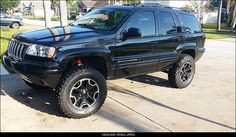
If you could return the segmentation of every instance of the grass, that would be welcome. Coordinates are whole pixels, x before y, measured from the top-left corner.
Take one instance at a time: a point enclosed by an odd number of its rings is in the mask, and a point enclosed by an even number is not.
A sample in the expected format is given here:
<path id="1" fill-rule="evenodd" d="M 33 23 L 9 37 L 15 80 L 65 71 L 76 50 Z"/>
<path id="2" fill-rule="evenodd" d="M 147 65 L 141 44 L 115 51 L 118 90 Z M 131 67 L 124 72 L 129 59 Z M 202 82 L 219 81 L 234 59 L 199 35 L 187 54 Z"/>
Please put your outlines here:
<path id="1" fill-rule="evenodd" d="M 216 23 L 210 23 L 206 24 L 203 24 L 203 31 L 205 32 L 207 40 L 208 39 L 220 39 L 231 38 L 236 35 L 236 32 L 230 32 L 230 28 L 224 23 L 221 24 L 221 31 L 219 32 L 216 31 L 216 27 L 217 27 Z"/>
<path id="2" fill-rule="evenodd" d="M 0 31 L 0 47 L 1 45 L 0 50 L 0 62 L 2 61 L 2 57 L 6 50 L 7 50 L 8 44 L 9 41 L 14 34 L 20 33 L 26 31 L 26 29 L 15 29 L 5 28 L 1 28 Z"/>
<path id="3" fill-rule="evenodd" d="M 32 15 L 23 15 L 20 17 L 31 19 L 40 20 L 44 20 L 44 16 L 35 16 L 35 17 L 34 19 Z M 53 21 L 59 21 L 59 16 L 52 16 L 51 19 Z"/>

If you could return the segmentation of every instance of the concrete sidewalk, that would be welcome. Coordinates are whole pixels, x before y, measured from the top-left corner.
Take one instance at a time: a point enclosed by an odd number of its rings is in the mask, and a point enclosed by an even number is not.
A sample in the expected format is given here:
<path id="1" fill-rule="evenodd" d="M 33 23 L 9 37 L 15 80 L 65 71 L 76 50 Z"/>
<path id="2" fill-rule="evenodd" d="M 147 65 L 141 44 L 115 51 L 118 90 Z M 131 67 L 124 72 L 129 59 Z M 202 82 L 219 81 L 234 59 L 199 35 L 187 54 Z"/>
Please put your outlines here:
<path id="1" fill-rule="evenodd" d="M 169 132 L 208 131 L 235 132 L 235 42 L 223 41 L 207 40 L 206 45 L 206 52 L 200 61 L 196 63 L 197 68 L 194 79 L 190 86 L 184 89 L 175 89 L 170 87 L 168 83 L 166 74 L 159 72 L 132 78 L 108 81 L 108 96 L 104 105 L 96 114 L 84 119 L 70 119 L 63 116 L 57 106 L 54 92 L 44 91 L 36 91 L 26 86 L 22 80 L 16 75 L 1 75 L 1 131 L 87 131 L 91 132 L 102 131 L 114 132 L 125 131 L 146 132 L 150 131 L 155 132 Z"/>

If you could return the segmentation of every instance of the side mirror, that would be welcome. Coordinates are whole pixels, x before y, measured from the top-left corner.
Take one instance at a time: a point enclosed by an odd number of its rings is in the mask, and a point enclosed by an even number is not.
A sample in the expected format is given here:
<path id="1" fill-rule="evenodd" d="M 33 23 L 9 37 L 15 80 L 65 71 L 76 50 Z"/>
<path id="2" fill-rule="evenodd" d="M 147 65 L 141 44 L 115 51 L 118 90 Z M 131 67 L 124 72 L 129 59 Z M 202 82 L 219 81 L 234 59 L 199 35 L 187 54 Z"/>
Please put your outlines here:
<path id="1" fill-rule="evenodd" d="M 141 34 L 140 29 L 136 28 L 129 28 L 128 31 L 123 33 L 122 35 L 122 39 L 124 40 L 128 38 L 134 38 L 141 37 Z"/>

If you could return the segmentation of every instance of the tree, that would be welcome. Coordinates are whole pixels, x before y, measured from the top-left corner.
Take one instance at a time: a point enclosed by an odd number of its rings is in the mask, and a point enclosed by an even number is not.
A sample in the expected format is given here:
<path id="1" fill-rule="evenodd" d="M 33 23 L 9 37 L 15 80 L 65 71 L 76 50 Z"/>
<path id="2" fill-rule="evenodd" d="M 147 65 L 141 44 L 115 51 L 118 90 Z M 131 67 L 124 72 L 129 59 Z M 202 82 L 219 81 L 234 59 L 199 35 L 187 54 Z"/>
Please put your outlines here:
<path id="1" fill-rule="evenodd" d="M 59 0 L 59 6 L 60 16 L 60 20 L 61 26 L 64 26 L 68 25 L 67 22 L 67 5 L 66 0 Z"/>
<path id="2" fill-rule="evenodd" d="M 78 10 L 78 0 L 66 0 L 67 4 L 67 10 L 69 20 L 71 17 L 71 13 L 74 11 L 76 11 L 77 14 Z"/>
<path id="3" fill-rule="evenodd" d="M 221 15 L 222 11 L 221 13 L 222 9 L 223 0 L 218 0 L 218 8 L 217 21 L 217 26 L 216 30 L 219 31 L 221 30 Z"/>
<path id="4" fill-rule="evenodd" d="M 51 2 L 51 9 L 55 10 L 54 11 L 54 14 L 57 15 L 59 15 L 59 0 L 50 0 Z"/>
<path id="5" fill-rule="evenodd" d="M 43 0 L 44 13 L 45 23 L 45 27 L 50 27 L 51 23 L 51 2 L 48 0 Z"/>
<path id="6" fill-rule="evenodd" d="M 235 26 L 236 22 L 236 1 L 234 0 L 228 0 L 227 3 L 227 24 L 230 28 L 231 31 L 234 31 Z"/>
<path id="7" fill-rule="evenodd" d="M 228 0 L 227 3 L 227 24 L 230 25 L 230 15 L 231 1 L 233 0 Z"/>
<path id="8" fill-rule="evenodd" d="M 231 28 L 230 26 L 231 29 L 229 30 L 234 31 L 234 29 L 236 26 L 236 2 L 235 2 L 233 10 L 233 16 L 231 24 Z"/>
<path id="9" fill-rule="evenodd" d="M 183 9 L 190 11 L 190 12 L 194 11 L 195 12 L 198 19 L 201 24 L 203 23 L 203 19 L 204 15 L 210 11 L 211 11 L 212 8 L 211 3 L 213 1 L 209 0 L 189 0 L 190 4 L 184 7 L 186 8 Z"/>
<path id="10" fill-rule="evenodd" d="M 0 10 L 7 12 L 9 10 L 11 10 L 15 8 L 20 4 L 20 0 L 0 0 Z"/>

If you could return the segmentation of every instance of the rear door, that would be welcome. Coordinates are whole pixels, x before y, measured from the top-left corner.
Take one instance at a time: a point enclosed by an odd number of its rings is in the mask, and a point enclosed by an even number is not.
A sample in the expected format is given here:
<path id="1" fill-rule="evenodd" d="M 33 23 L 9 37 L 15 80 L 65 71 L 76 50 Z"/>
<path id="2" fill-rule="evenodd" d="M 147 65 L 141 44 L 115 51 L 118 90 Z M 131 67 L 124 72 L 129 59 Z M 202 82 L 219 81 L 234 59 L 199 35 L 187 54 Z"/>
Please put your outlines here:
<path id="1" fill-rule="evenodd" d="M 177 46 L 184 42 L 184 34 L 179 31 L 178 28 L 180 25 L 174 12 L 172 12 L 168 10 L 160 10 L 158 11 L 157 12 L 157 17 L 159 25 L 158 33 L 159 39 L 157 49 L 157 55 L 159 60 L 158 69 L 162 69 L 172 64 L 177 60 L 179 55 L 177 54 L 176 50 Z"/>
<path id="2" fill-rule="evenodd" d="M 202 31 L 201 27 L 198 21 L 194 15 L 187 13 L 179 13 L 180 17 L 181 18 L 184 30 L 185 38 L 185 43 L 190 45 L 194 45 L 193 44 L 197 47 L 201 47 L 200 48 L 204 46 L 204 40 L 206 39 L 202 37 L 205 37 L 203 32 Z"/>
<path id="3" fill-rule="evenodd" d="M 117 38 L 116 46 L 110 47 L 113 56 L 113 60 L 117 63 L 116 68 L 116 77 L 126 77 L 134 75 L 140 75 L 140 74 L 154 71 L 157 64 L 157 60 L 155 50 L 156 45 L 158 40 L 156 36 L 156 24 L 155 15 L 153 11 L 151 10 L 141 10 L 143 11 L 138 11 L 132 14 L 124 25 L 127 26 L 117 35 L 122 35 L 130 29 L 134 29 L 139 31 L 141 35 L 136 37 L 128 37 L 124 39 Z"/>

